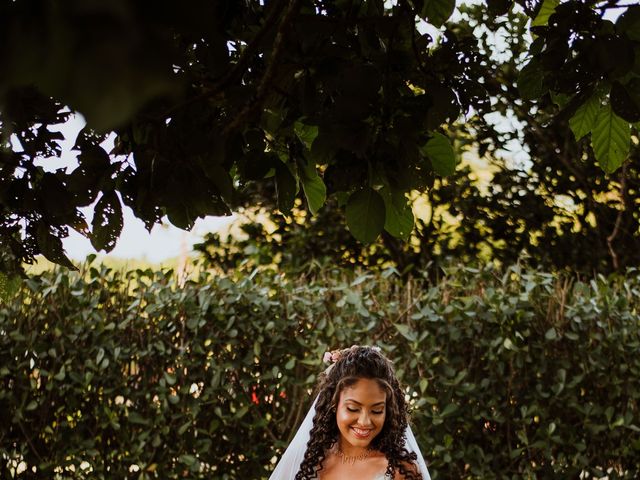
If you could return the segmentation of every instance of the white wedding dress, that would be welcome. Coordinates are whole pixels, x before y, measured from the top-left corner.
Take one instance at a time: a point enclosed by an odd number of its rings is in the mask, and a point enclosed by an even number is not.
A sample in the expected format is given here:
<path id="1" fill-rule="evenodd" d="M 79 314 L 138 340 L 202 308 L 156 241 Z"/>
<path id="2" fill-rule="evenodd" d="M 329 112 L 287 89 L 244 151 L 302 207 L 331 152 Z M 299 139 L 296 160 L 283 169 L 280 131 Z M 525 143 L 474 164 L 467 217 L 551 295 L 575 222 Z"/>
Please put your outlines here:
<path id="1" fill-rule="evenodd" d="M 315 415 L 315 410 L 316 398 L 296 434 L 281 458 L 268 480 L 294 480 L 304 456 L 307 444 L 310 438 L 310 432 L 313 425 L 313 418 Z M 410 452 L 415 452 L 417 456 L 417 466 L 424 480 L 431 480 L 427 467 L 416 440 L 409 425 L 405 432 L 405 447 Z M 385 474 L 380 474 L 371 480 L 389 480 Z"/>

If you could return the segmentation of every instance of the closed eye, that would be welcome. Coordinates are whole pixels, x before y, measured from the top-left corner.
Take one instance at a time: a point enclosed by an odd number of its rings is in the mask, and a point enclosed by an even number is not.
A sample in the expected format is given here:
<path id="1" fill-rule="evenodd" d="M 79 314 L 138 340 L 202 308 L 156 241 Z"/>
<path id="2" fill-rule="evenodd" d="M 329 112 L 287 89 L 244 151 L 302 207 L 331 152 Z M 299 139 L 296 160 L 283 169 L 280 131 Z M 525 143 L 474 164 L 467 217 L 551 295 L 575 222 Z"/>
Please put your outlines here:
<path id="1" fill-rule="evenodd" d="M 380 415 L 384 413 L 384 410 L 379 410 L 381 411 L 371 411 L 372 414 L 376 415 Z M 360 410 L 352 408 L 351 407 L 347 407 L 347 409 L 349 412 L 356 413 Z"/>

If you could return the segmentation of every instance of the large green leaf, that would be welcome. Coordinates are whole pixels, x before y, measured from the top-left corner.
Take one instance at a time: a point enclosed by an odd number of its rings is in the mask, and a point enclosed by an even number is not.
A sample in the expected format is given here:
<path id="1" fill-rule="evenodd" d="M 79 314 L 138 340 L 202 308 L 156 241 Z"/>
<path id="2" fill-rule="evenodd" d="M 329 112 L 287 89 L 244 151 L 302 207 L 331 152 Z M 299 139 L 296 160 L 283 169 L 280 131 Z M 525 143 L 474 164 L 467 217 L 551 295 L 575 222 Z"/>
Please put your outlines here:
<path id="1" fill-rule="evenodd" d="M 370 243 L 374 241 L 383 229 L 385 224 L 385 206 L 384 201 L 380 194 L 369 187 L 351 194 L 347 203 L 345 214 L 348 227 L 355 238 L 364 243 Z"/>
<path id="2" fill-rule="evenodd" d="M 311 213 L 315 215 L 320 208 L 324 205 L 326 198 L 326 187 L 322 179 L 317 173 L 315 166 L 311 163 L 309 163 L 303 167 L 301 173 L 302 173 L 301 178 L 303 190 Z"/>
<path id="3" fill-rule="evenodd" d="M 434 170 L 438 175 L 447 176 L 454 173 L 456 165 L 456 159 L 454 151 L 450 141 L 446 136 L 438 132 L 434 132 L 430 140 L 426 143 L 422 149 L 423 152 L 430 160 Z"/>
<path id="4" fill-rule="evenodd" d="M 449 19 L 455 8 L 455 0 L 425 0 L 422 12 L 422 17 L 426 18 L 427 21 L 433 25 L 439 28 Z"/>
<path id="5" fill-rule="evenodd" d="M 532 22 L 531 27 L 542 26 L 546 26 L 550 17 L 554 12 L 556 8 L 560 3 L 560 0 L 544 0 L 544 1 L 537 15 Z"/>
<path id="6" fill-rule="evenodd" d="M 394 236 L 402 239 L 407 240 L 410 236 L 414 226 L 414 217 L 411 205 L 407 200 L 403 192 L 392 190 L 385 186 L 380 192 L 383 198 L 385 205 L 385 220 L 384 229 Z"/>
<path id="7" fill-rule="evenodd" d="M 149 35 L 135 31 L 136 24 L 129 24 L 126 29 L 118 20 L 102 22 L 99 35 L 93 28 L 93 35 L 83 34 L 84 30 L 71 27 L 63 18 L 63 14 L 47 24 L 54 44 L 43 47 L 48 55 L 47 62 L 34 66 L 31 72 L 34 82 L 42 91 L 55 97 L 83 114 L 88 123 L 96 132 L 105 132 L 125 124 L 142 108 L 152 100 L 167 95 L 180 94 L 181 86 L 171 71 L 171 60 L 164 48 Z M 82 19 L 88 23 L 88 15 Z M 149 53 L 155 47 L 156 51 Z M 61 15 L 56 11 L 54 15 Z"/>
<path id="8" fill-rule="evenodd" d="M 608 104 L 601 107 L 596 119 L 595 125 L 592 131 L 592 146 L 597 160 L 603 170 L 607 173 L 612 173 L 623 163 L 629 153 L 630 143 L 630 124 L 625 120 L 617 116 Z"/>
<path id="9" fill-rule="evenodd" d="M 123 226 L 123 220 L 122 207 L 118 196 L 114 190 L 103 194 L 95 206 L 92 224 L 91 242 L 96 250 L 104 250 L 108 252 L 114 248 Z"/>
<path id="10" fill-rule="evenodd" d="M 569 122 L 570 127 L 576 139 L 579 140 L 586 135 L 591 132 L 595 124 L 596 119 L 600 106 L 600 95 L 594 94 L 579 107 Z"/>

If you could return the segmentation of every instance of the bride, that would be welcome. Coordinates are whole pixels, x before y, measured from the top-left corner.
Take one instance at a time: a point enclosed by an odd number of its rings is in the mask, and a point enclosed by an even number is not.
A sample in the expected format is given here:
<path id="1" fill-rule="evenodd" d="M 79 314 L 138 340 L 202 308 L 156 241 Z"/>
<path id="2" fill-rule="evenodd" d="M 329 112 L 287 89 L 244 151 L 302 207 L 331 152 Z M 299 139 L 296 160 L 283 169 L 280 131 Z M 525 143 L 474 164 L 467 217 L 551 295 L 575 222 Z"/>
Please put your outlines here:
<path id="1" fill-rule="evenodd" d="M 319 393 L 304 421 L 270 477 L 270 480 L 335 480 L 339 479 L 378 480 L 431 480 L 426 465 L 408 423 L 407 405 L 404 394 L 396 377 L 391 362 L 375 347 L 354 346 L 350 348 L 325 354 L 325 359 L 333 364 L 319 377 Z"/>

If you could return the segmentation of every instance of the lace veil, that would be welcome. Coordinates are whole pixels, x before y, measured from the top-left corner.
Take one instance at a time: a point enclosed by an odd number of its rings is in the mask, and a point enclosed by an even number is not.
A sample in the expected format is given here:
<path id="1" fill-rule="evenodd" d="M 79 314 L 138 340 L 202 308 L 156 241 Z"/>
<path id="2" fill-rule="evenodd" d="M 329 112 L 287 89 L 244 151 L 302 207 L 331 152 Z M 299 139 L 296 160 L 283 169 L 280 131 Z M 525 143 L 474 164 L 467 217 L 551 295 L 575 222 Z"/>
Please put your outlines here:
<path id="1" fill-rule="evenodd" d="M 315 415 L 315 410 L 316 398 L 293 439 L 279 461 L 269 480 L 294 480 L 304 456 L 307 444 L 310 438 L 310 432 L 313 425 L 313 419 Z M 415 452 L 417 455 L 417 464 L 424 480 L 430 480 L 430 476 L 425 462 L 410 426 L 407 426 L 405 433 L 405 446 L 409 452 Z"/>

